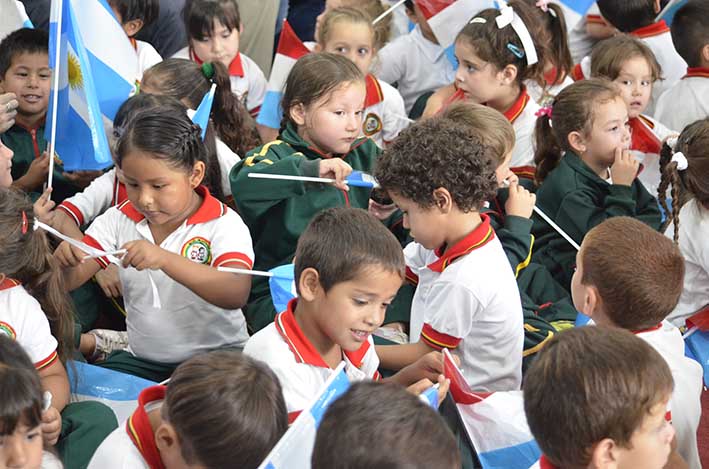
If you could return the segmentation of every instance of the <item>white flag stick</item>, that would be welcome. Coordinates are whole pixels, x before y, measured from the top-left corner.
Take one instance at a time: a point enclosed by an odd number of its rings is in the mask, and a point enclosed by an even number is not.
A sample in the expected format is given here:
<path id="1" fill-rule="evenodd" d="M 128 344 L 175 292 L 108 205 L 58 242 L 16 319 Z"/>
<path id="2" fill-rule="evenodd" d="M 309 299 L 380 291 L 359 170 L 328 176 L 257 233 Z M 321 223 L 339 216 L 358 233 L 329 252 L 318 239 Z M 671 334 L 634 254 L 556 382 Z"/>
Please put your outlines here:
<path id="1" fill-rule="evenodd" d="M 566 240 L 577 250 L 580 250 L 580 246 L 566 233 L 550 218 L 535 205 L 532 209 L 542 218 L 555 230 Z"/>
<path id="2" fill-rule="evenodd" d="M 682 338 L 686 340 L 689 337 L 699 330 L 697 326 L 694 326 L 690 328 L 683 334 Z"/>
<path id="3" fill-rule="evenodd" d="M 405 3 L 405 0 L 399 0 L 398 2 L 393 5 L 388 9 L 385 11 L 372 21 L 372 25 L 375 25 L 401 5 Z"/>
<path id="4" fill-rule="evenodd" d="M 236 268 L 226 267 L 218 267 L 219 272 L 220 271 L 233 273 L 250 275 L 268 277 L 274 277 L 274 274 L 270 272 L 264 271 L 253 270 Z"/>
<path id="5" fill-rule="evenodd" d="M 125 249 L 117 249 L 119 250 L 109 251 L 105 251 L 106 256 L 107 255 L 114 255 L 112 256 L 125 254 L 128 251 Z M 93 253 L 94 254 L 89 254 L 83 257 L 83 260 L 91 259 L 93 258 L 104 257 L 104 256 Z"/>
<path id="6" fill-rule="evenodd" d="M 267 179 L 284 180 L 288 180 L 310 182 L 329 183 L 333 183 L 337 181 L 331 178 L 309 177 L 305 176 L 285 175 L 276 174 L 260 173 L 249 173 L 248 177 L 254 178 Z"/>
<path id="7" fill-rule="evenodd" d="M 53 80 L 52 101 L 53 99 L 50 139 L 48 177 L 47 187 L 52 189 L 53 179 L 55 144 L 56 137 L 57 115 L 59 82 L 61 59 L 60 55 L 62 30 L 63 10 L 62 0 L 52 0 L 58 3 L 58 18 L 56 30 L 55 65 L 53 72 Z"/>

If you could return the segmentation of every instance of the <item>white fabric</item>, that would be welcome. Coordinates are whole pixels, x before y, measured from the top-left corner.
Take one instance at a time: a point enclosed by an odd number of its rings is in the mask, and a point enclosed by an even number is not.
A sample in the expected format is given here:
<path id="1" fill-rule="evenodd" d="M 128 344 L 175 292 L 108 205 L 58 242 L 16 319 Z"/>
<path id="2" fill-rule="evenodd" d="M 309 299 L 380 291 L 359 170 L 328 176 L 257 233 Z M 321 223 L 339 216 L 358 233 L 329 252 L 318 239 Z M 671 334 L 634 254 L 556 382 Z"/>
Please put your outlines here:
<path id="1" fill-rule="evenodd" d="M 600 13 L 596 3 L 594 2 L 584 17 L 576 25 L 569 29 L 568 34 L 568 45 L 574 63 L 578 63 L 582 58 L 590 54 L 594 45 L 597 41 L 588 35 L 586 31 L 587 23 L 587 15 L 599 15 Z"/>
<path id="2" fill-rule="evenodd" d="M 426 92 L 435 90 L 453 82 L 455 78 L 455 71 L 443 48 L 423 37 L 418 25 L 408 34 L 395 39 L 380 50 L 378 54 L 378 68 L 374 73 L 379 79 L 388 83 L 397 83 L 399 92 L 404 100 L 406 111 L 410 111 L 418 97 Z"/>
<path id="3" fill-rule="evenodd" d="M 680 331 L 668 321 L 664 321 L 660 329 L 636 334 L 657 350 L 667 363 L 672 373 L 674 381 L 674 390 L 669 405 L 671 409 L 672 423 L 675 429 L 678 446 L 678 452 L 688 464 L 689 468 L 698 468 L 702 466 L 699 460 L 696 436 L 701 414 L 702 368 L 699 363 L 685 356 L 684 352 L 685 348 Z"/>
<path id="4" fill-rule="evenodd" d="M 90 461 L 87 469 L 149 469 L 149 466 L 135 445 L 131 440 L 126 429 L 126 422 L 122 422 L 99 446 Z"/>
<path id="5" fill-rule="evenodd" d="M 225 196 L 229 196 L 231 193 L 231 189 L 229 177 L 230 172 L 233 166 L 242 159 L 218 138 L 216 138 L 216 151 L 221 173 L 221 185 Z"/>
<path id="6" fill-rule="evenodd" d="M 116 188 L 116 169 L 113 168 L 92 181 L 82 192 L 78 192 L 61 203 L 59 207 L 73 219 L 78 226 L 89 223 L 95 218 L 107 210 L 113 204 Z"/>
<path id="7" fill-rule="evenodd" d="M 524 338 L 523 317 L 519 292 L 516 281 L 499 240 L 495 238 L 486 244 L 455 260 L 441 274 L 426 267 L 438 259 L 434 251 L 427 250 L 417 243 L 410 243 L 404 250 L 407 266 L 418 276 L 419 282 L 412 302 L 410 324 L 410 339 L 411 343 L 419 341 L 424 324 L 428 324 L 436 331 L 462 340 L 454 352 L 460 357 L 462 371 L 470 387 L 476 391 L 504 391 L 520 389 L 523 345 Z"/>
<path id="8" fill-rule="evenodd" d="M 541 107 L 531 98 L 521 113 L 512 123 L 515 133 L 515 143 L 509 167 L 534 166 L 534 132 L 537 118 L 536 113 Z"/>
<path id="9" fill-rule="evenodd" d="M 644 112 L 651 116 L 655 116 L 655 109 L 656 103 L 664 92 L 672 87 L 680 80 L 687 70 L 687 64 L 677 52 L 674 47 L 671 36 L 671 32 L 666 32 L 655 36 L 640 38 L 652 51 L 661 67 L 664 80 L 655 82 L 653 86 L 652 100 Z"/>
<path id="10" fill-rule="evenodd" d="M 6 334 L 19 343 L 36 366 L 45 362 L 55 353 L 58 344 L 55 338 L 51 335 L 49 322 L 38 301 L 27 292 L 21 285 L 0 288 L 0 334 Z"/>
<path id="11" fill-rule="evenodd" d="M 661 155 L 654 153 L 645 153 L 639 150 L 634 150 L 631 145 L 631 153 L 643 167 L 642 171 L 638 174 L 638 178 L 650 194 L 657 198 L 658 194 L 658 188 L 660 183 L 661 177 L 659 159 Z M 657 120 L 645 115 L 642 116 L 650 121 L 655 125 L 651 130 L 640 118 L 640 122 L 662 142 L 669 136 L 678 133 L 673 130 L 668 128 Z"/>
<path id="12" fill-rule="evenodd" d="M 670 87 L 659 99 L 656 106 L 655 115 L 657 119 L 669 126 L 680 131 L 690 124 L 698 120 L 709 117 L 709 78 L 703 77 L 688 77 L 682 79 Z"/>
<path id="13" fill-rule="evenodd" d="M 535 102 L 541 106 L 548 104 L 566 87 L 574 83 L 574 81 L 570 76 L 566 76 L 561 83 L 542 88 L 536 80 L 529 80 L 525 81 L 525 85 L 530 96 Z"/>
<path id="14" fill-rule="evenodd" d="M 685 259 L 685 269 L 684 288 L 677 305 L 668 318 L 674 324 L 679 327 L 684 326 L 687 318 L 705 306 L 709 304 L 709 211 L 692 199 L 681 208 L 679 215 L 679 247 Z M 673 239 L 674 227 L 672 222 L 666 229 L 665 235 Z"/>
<path id="15" fill-rule="evenodd" d="M 382 91 L 383 99 L 382 101 L 366 108 L 365 107 L 362 128 L 364 135 L 369 137 L 375 141 L 380 148 L 384 148 L 387 144 L 395 139 L 401 131 L 407 127 L 410 123 L 408 119 L 403 99 L 397 89 L 382 80 L 378 80 L 380 86 Z M 373 128 L 378 128 L 377 132 L 371 133 Z"/>
<path id="16" fill-rule="evenodd" d="M 138 57 L 138 68 L 139 78 L 141 78 L 145 71 L 154 65 L 162 61 L 163 59 L 154 47 L 150 43 L 136 39 L 136 50 Z"/>
<path id="17" fill-rule="evenodd" d="M 244 315 L 240 309 L 228 310 L 212 305 L 181 284 L 175 281 L 162 271 L 138 271 L 133 268 L 120 268 L 120 277 L 127 314 L 126 320 L 130 349 L 137 356 L 164 363 L 179 363 L 198 353 L 224 346 L 243 346 L 248 337 Z M 229 208 L 223 206 L 224 214 L 204 223 L 190 224 L 184 222 L 159 245 L 162 249 L 187 257 L 199 252 L 200 246 L 208 243 L 211 256 L 210 266 L 216 267 L 226 261 L 234 261 L 236 256 L 247 257 L 251 262 L 243 267 L 251 268 L 254 257 L 249 230 L 239 216 Z M 106 250 L 115 250 L 130 241 L 143 239 L 153 243 L 153 237 L 146 218 L 137 223 L 119 209 L 129 201 L 119 206 L 111 208 L 95 220 L 86 233 Z M 154 280 L 160 295 L 161 307 L 156 307 L 149 277 Z M 208 262 L 207 256 L 202 253 L 203 259 Z M 197 238 L 202 243 L 194 243 Z"/>
<path id="18" fill-rule="evenodd" d="M 41 469 L 63 469 L 64 467 L 62 463 L 59 458 L 47 450 L 43 451 L 43 456 L 41 464 Z"/>

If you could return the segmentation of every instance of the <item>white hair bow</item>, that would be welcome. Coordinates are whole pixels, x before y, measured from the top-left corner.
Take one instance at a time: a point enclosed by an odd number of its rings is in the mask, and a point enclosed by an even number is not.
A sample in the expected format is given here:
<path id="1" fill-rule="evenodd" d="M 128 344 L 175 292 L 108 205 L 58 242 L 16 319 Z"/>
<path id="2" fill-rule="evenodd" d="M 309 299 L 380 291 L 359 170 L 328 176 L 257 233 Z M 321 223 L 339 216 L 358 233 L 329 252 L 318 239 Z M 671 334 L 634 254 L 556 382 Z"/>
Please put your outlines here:
<path id="1" fill-rule="evenodd" d="M 514 12 L 513 8 L 508 5 L 505 0 L 498 0 L 498 4 L 501 6 L 500 11 L 500 15 L 496 17 L 496 23 L 499 30 L 509 25 L 511 25 L 521 42 L 526 56 L 528 66 L 535 65 L 538 61 L 538 56 L 532 39 L 528 29 L 520 17 Z"/>

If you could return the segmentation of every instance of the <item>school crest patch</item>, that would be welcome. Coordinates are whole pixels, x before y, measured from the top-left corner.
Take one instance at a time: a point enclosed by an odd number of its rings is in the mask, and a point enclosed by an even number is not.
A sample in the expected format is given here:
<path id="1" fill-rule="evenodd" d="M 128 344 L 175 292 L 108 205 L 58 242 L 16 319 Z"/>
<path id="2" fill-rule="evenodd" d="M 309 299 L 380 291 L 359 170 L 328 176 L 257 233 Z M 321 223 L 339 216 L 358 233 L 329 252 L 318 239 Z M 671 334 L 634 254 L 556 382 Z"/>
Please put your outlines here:
<path id="1" fill-rule="evenodd" d="M 184 244 L 181 251 L 182 256 L 194 262 L 205 264 L 209 264 L 212 259 L 210 242 L 206 239 L 202 237 L 194 237 Z"/>
<path id="2" fill-rule="evenodd" d="M 16 338 L 16 333 L 12 327 L 8 323 L 0 321 L 0 334 L 3 334 L 9 337 L 10 339 L 15 340 Z"/>
<path id="3" fill-rule="evenodd" d="M 363 131 L 365 136 L 369 137 L 381 131 L 382 127 L 382 123 L 381 119 L 377 114 L 373 113 L 368 113 L 364 120 L 363 127 Z"/>

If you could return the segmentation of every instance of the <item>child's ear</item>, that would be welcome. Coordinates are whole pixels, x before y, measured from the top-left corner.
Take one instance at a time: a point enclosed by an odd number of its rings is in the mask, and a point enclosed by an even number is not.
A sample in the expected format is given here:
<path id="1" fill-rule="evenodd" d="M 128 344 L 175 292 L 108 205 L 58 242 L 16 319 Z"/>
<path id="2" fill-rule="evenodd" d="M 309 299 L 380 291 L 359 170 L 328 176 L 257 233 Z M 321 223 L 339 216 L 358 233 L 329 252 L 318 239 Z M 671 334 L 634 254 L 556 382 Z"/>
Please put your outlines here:
<path id="1" fill-rule="evenodd" d="M 450 193 L 447 189 L 441 187 L 434 190 L 433 193 L 434 207 L 443 214 L 449 213 L 453 207 L 453 202 L 452 197 Z"/>
<path id="2" fill-rule="evenodd" d="M 661 9 L 661 1 L 659 0 L 654 0 L 654 2 L 653 9 L 655 14 L 656 14 L 660 13 Z"/>
<path id="3" fill-rule="evenodd" d="M 573 131 L 568 134 L 567 138 L 569 144 L 574 151 L 579 155 L 586 152 L 587 147 L 585 139 L 581 132 L 577 131 Z"/>
<path id="4" fill-rule="evenodd" d="M 129 37 L 133 37 L 141 30 L 144 25 L 143 19 L 134 19 L 127 22 L 122 25 L 124 30 Z"/>
<path id="5" fill-rule="evenodd" d="M 587 316 L 593 317 L 595 312 L 597 314 L 600 303 L 600 297 L 598 291 L 596 287 L 592 285 L 586 285 L 580 284 L 583 289 L 583 303 L 581 306 L 581 312 Z"/>
<path id="6" fill-rule="evenodd" d="M 592 451 L 590 467 L 600 469 L 616 469 L 618 466 L 618 448 L 614 441 L 609 438 L 605 438 L 596 445 Z"/>
<path id="7" fill-rule="evenodd" d="M 305 107 L 301 102 L 290 107 L 289 113 L 291 118 L 296 124 L 300 126 L 305 125 Z"/>
<path id="8" fill-rule="evenodd" d="M 701 52 L 701 57 L 705 63 L 705 64 L 709 64 L 709 44 L 706 44 L 702 47 Z M 0 77 L 0 91 L 1 89 L 2 80 Z"/>
<path id="9" fill-rule="evenodd" d="M 244 22 L 240 23 L 239 28 L 239 35 L 243 34 L 245 28 L 243 23 Z"/>
<path id="10" fill-rule="evenodd" d="M 200 185 L 204 178 L 206 170 L 206 166 L 204 162 L 198 160 L 194 165 L 189 180 L 190 184 L 193 189 Z"/>
<path id="11" fill-rule="evenodd" d="M 163 421 L 158 427 L 155 432 L 155 442 L 157 447 L 161 454 L 173 452 L 177 449 L 179 449 L 179 441 L 178 436 L 173 426 L 167 422 Z"/>
<path id="12" fill-rule="evenodd" d="M 313 52 L 322 52 L 323 50 L 322 46 L 320 45 L 321 44 L 316 42 L 314 46 Z"/>
<path id="13" fill-rule="evenodd" d="M 307 268 L 302 271 L 299 279 L 298 280 L 298 286 L 299 296 L 303 298 L 306 301 L 313 301 L 318 295 L 322 288 L 319 277 L 319 274 L 317 270 L 313 268 Z"/>
<path id="14" fill-rule="evenodd" d="M 518 70 L 516 66 L 512 64 L 508 64 L 502 69 L 498 73 L 498 77 L 503 85 L 509 86 L 513 84 L 516 79 L 518 74 Z"/>

